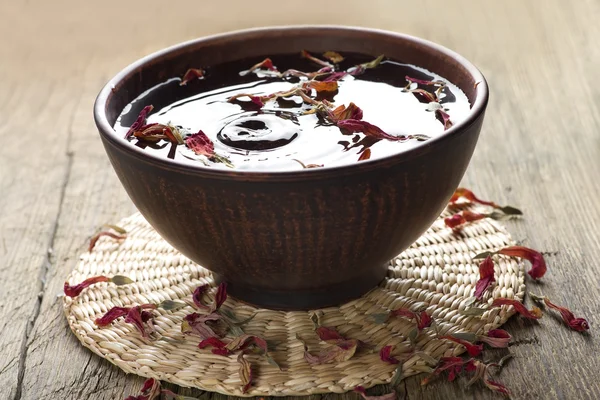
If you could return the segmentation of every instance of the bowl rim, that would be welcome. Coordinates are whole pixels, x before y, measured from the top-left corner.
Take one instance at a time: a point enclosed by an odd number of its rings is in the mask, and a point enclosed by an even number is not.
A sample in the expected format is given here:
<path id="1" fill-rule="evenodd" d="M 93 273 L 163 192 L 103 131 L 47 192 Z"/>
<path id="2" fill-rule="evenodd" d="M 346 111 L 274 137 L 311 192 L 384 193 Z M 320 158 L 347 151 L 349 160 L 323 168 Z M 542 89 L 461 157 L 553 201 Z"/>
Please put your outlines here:
<path id="1" fill-rule="evenodd" d="M 94 105 L 94 120 L 102 138 L 113 144 L 115 148 L 147 163 L 182 172 L 214 178 L 240 180 L 280 180 L 313 179 L 321 176 L 346 175 L 362 171 L 388 167 L 417 157 L 435 146 L 441 145 L 454 136 L 458 135 L 478 120 L 485 111 L 489 97 L 489 89 L 486 79 L 477 67 L 460 54 L 434 42 L 407 34 L 380 29 L 341 25 L 286 25 L 284 26 L 270 26 L 230 31 L 211 35 L 182 42 L 162 49 L 142 57 L 125 67 L 106 83 L 97 96 Z M 159 156 L 148 152 L 123 140 L 109 123 L 106 113 L 107 103 L 114 90 L 119 84 L 145 65 L 172 53 L 181 51 L 186 48 L 228 39 L 240 39 L 248 35 L 269 33 L 274 34 L 293 31 L 301 31 L 325 30 L 384 35 L 399 40 L 411 42 L 419 46 L 424 46 L 455 60 L 478 82 L 476 88 L 476 98 L 466 118 L 456 123 L 442 134 L 400 152 L 379 158 L 362 161 L 358 163 L 289 171 L 283 170 L 230 170 L 216 169 L 200 164 L 196 165 Z"/>

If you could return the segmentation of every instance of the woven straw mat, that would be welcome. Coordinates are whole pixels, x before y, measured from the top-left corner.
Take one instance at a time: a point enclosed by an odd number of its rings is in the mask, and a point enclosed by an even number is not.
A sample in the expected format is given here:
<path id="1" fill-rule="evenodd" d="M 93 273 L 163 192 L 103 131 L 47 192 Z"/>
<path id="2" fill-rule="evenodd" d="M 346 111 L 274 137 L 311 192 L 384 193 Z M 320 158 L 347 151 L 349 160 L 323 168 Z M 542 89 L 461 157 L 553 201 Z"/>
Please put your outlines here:
<path id="1" fill-rule="evenodd" d="M 210 272 L 180 254 L 162 239 L 138 213 L 117 223 L 128 231 L 128 236 L 122 243 L 103 236 L 92 251 L 82 254 L 79 263 L 67 280 L 72 285 L 96 275 L 128 275 L 135 283 L 118 287 L 111 283 L 100 283 L 87 288 L 75 299 L 64 297 L 64 310 L 72 330 L 84 346 L 129 373 L 155 378 L 179 385 L 238 396 L 279 396 L 346 392 L 360 385 L 367 387 L 390 382 L 396 367 L 380 360 L 377 350 L 386 345 L 395 345 L 394 355 L 402 359 L 405 376 L 418 373 L 426 364 L 420 355 L 402 358 L 411 348 L 407 337 L 415 325 L 408 319 L 395 317 L 385 324 L 376 324 L 369 315 L 403 307 L 418 311 L 426 310 L 434 319 L 439 335 L 462 331 L 482 333 L 500 326 L 514 313 L 513 307 L 492 308 L 480 317 L 462 315 L 459 311 L 467 307 L 479 277 L 478 262 L 470 259 L 477 253 L 501 248 L 514 243 L 503 226 L 489 218 L 466 225 L 459 236 L 444 226 L 443 217 L 451 215 L 448 210 L 409 248 L 390 262 L 388 276 L 379 286 L 360 298 L 337 307 L 322 309 L 321 325 L 335 327 L 344 337 L 363 340 L 376 350 L 359 350 L 349 361 L 311 366 L 303 359 L 303 346 L 295 334 L 305 339 L 312 354 L 330 346 L 318 340 L 308 311 L 285 312 L 261 309 L 228 298 L 222 308 L 232 310 L 240 320 L 256 314 L 243 328 L 246 333 L 260 336 L 273 345 L 270 351 L 273 357 L 286 370 L 280 371 L 259 355 L 247 355 L 253 367 L 254 381 L 249 391 L 242 395 L 236 356 L 213 355 L 209 349 L 198 350 L 199 337 L 182 335 L 180 327 L 183 316 L 193 312 L 191 294 L 197 286 L 208 283 L 214 287 L 204 296 L 205 305 L 212 302 L 216 289 Z M 107 328 L 96 327 L 93 321 L 114 306 L 128 306 L 146 303 L 159 303 L 168 299 L 185 301 L 189 305 L 176 311 L 158 310 L 154 326 L 162 338 L 154 341 L 144 340 L 134 327 L 120 319 Z M 484 301 L 489 302 L 498 297 L 524 299 L 524 264 L 513 258 L 494 256 L 496 285 L 485 293 Z M 419 350 L 435 358 L 461 354 L 464 348 L 446 340 L 436 338 L 433 326 L 422 331 L 415 344 Z"/>

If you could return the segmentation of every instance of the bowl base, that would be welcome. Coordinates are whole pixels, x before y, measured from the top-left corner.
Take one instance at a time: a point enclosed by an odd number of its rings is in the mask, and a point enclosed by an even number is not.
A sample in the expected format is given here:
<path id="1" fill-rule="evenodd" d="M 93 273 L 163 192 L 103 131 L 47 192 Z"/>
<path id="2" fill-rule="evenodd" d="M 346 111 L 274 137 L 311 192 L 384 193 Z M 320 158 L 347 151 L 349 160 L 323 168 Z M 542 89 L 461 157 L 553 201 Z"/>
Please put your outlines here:
<path id="1" fill-rule="evenodd" d="M 366 273 L 347 281 L 338 284 L 303 290 L 275 290 L 259 288 L 254 288 L 244 285 L 237 284 L 231 280 L 227 280 L 227 293 L 231 296 L 242 302 L 262 308 L 286 311 L 298 311 L 322 308 L 339 305 L 362 296 L 377 286 L 386 277 L 389 267 L 389 262 L 377 268 L 371 268 Z M 213 272 L 214 282 L 219 283 L 225 279 L 219 275 Z"/>

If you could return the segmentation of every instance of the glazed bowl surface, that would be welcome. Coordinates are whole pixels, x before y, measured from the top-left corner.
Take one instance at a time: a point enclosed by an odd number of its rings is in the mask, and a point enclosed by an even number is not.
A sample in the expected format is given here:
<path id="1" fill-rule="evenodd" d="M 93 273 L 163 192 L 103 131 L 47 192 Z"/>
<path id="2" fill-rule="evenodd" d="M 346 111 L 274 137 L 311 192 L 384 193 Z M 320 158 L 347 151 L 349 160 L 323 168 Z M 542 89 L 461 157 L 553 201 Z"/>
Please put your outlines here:
<path id="1" fill-rule="evenodd" d="M 440 214 L 462 178 L 476 146 L 488 99 L 488 85 L 476 67 L 459 55 L 434 43 L 402 34 L 370 29 L 333 26 L 292 26 L 255 29 L 222 34 L 191 41 L 152 54 L 130 65 L 114 77 L 102 90 L 95 101 L 94 116 L 104 147 L 118 177 L 137 208 L 162 237 L 185 256 L 214 272 L 217 281 L 227 281 L 229 293 L 241 300 L 267 308 L 282 309 L 312 309 L 338 304 L 360 296 L 378 284 L 385 276 L 390 259 L 404 250 L 420 236 Z M 289 171 L 226 171 L 188 164 L 150 154 L 124 140 L 112 127 L 125 106 L 146 90 L 193 67 L 211 65 L 257 56 L 299 52 L 304 49 L 320 53 L 328 50 L 378 55 L 423 67 L 448 79 L 464 91 L 472 105 L 470 114 L 441 135 L 395 155 L 349 165 Z"/>

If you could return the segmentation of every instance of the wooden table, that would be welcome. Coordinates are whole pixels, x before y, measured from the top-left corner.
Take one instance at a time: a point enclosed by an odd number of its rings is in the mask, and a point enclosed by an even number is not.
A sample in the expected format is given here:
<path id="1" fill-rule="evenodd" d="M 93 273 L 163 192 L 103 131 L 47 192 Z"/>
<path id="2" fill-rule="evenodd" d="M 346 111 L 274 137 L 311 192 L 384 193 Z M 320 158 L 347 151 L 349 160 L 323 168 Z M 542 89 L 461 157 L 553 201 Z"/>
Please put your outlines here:
<path id="1" fill-rule="evenodd" d="M 308 2 L 202 1 L 152 2 L 135 0 L 121 1 L 4 1 L 0 5 L 0 124 L 0 399 L 121 399 L 137 390 L 144 379 L 130 376 L 83 348 L 68 329 L 58 295 L 85 241 L 101 224 L 129 215 L 135 209 L 116 178 L 102 147 L 92 119 L 92 103 L 101 86 L 125 65 L 146 54 L 181 41 L 221 31 L 272 24 L 329 23 L 369 26 L 405 32 L 436 41 L 463 54 L 481 69 L 491 84 L 491 99 L 482 135 L 463 184 L 486 197 L 523 208 L 526 214 L 524 220 L 508 224 L 515 238 L 528 246 L 548 252 L 549 272 L 542 283 L 528 285 L 530 290 L 543 293 L 591 321 L 591 336 L 569 331 L 557 318 L 545 317 L 539 325 L 514 318 L 506 327 L 517 339 L 511 349 L 516 358 L 499 377 L 518 399 L 600 399 L 600 347 L 597 340 L 600 276 L 600 86 L 598 82 L 600 67 L 600 1 L 590 0 L 417 1 L 388 0 Z M 465 390 L 462 384 L 441 381 L 422 387 L 418 376 L 405 381 L 406 399 L 498 398 L 481 386 Z M 200 391 L 180 390 L 182 394 L 200 396 Z M 206 393 L 202 398 L 224 396 Z M 331 397 L 356 398 L 355 394 Z"/>

